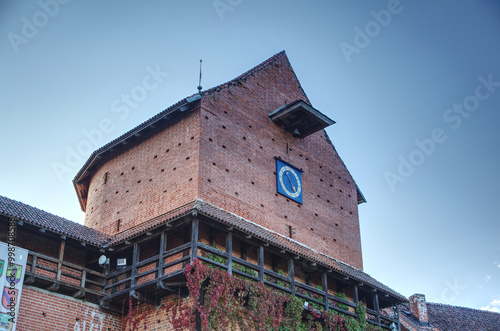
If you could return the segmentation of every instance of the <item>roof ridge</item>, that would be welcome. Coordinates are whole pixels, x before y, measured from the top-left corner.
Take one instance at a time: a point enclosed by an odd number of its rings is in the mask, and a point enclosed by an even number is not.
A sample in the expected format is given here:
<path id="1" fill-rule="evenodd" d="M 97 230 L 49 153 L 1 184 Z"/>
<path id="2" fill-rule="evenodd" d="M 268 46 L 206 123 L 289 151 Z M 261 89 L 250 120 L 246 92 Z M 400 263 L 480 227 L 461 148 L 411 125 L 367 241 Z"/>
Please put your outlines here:
<path id="1" fill-rule="evenodd" d="M 283 57 L 287 59 L 285 50 L 282 50 L 259 64 L 243 73 L 235 78 L 204 91 L 203 90 L 200 94 L 203 96 L 209 95 L 219 90 L 246 78 L 256 72 L 264 68 L 270 64 Z"/>
<path id="2" fill-rule="evenodd" d="M 480 308 L 475 308 L 460 306 L 453 305 L 440 303 L 427 302 L 427 305 L 432 305 L 446 307 L 450 307 L 463 309 L 472 310 L 480 312 L 483 312 L 495 314 L 499 315 L 500 313 L 488 310 L 478 309 Z"/>

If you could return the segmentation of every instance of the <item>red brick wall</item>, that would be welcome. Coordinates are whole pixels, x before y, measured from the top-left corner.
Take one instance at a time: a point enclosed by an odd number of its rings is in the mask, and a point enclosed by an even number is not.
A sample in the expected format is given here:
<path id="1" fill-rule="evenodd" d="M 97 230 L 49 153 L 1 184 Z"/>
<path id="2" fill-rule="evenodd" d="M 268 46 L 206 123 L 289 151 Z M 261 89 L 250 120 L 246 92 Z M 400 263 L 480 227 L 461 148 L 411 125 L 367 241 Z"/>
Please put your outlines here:
<path id="1" fill-rule="evenodd" d="M 286 58 L 280 57 L 243 81 L 202 97 L 200 108 L 162 132 L 102 165 L 93 176 L 89 189 L 85 225 L 110 233 L 120 232 L 187 203 L 199 198 L 287 236 L 291 225 L 295 230 L 294 239 L 362 270 L 362 262 L 357 203 L 356 185 L 325 133 L 321 131 L 302 139 L 294 138 L 269 120 L 268 114 L 279 107 L 298 99 L 308 100 Z M 304 205 L 300 205 L 276 193 L 274 157 L 279 157 L 303 170 Z M 108 173 L 107 183 L 103 185 L 103 178 Z"/>
<path id="2" fill-rule="evenodd" d="M 121 331 L 121 317 L 106 313 L 99 309 L 97 305 L 88 303 L 65 296 L 52 293 L 48 291 L 39 289 L 33 287 L 25 286 L 23 289 L 20 304 L 19 314 L 17 318 L 17 330 L 22 331 L 50 331 L 54 330 L 61 331 L 65 330 L 94 331 Z"/>
<path id="3" fill-rule="evenodd" d="M 270 121 L 267 114 L 285 104 L 298 99 L 307 100 L 287 60 L 283 58 L 269 65 L 239 84 L 233 85 L 203 98 L 201 108 L 200 173 L 199 198 L 262 225 L 288 237 L 290 224 L 295 230 L 294 239 L 322 252 L 362 269 L 362 262 L 357 203 L 356 185 L 348 171 L 323 131 L 299 140 Z M 300 205 L 276 193 L 274 157 L 278 157 L 303 170 L 304 204 Z"/>
<path id="4" fill-rule="evenodd" d="M 199 141 L 199 117 L 196 112 L 192 115 L 179 121 L 160 133 L 112 159 L 100 167 L 93 176 L 90 184 L 86 210 L 85 225 L 112 234 L 123 231 L 163 213 L 181 206 L 196 199 L 197 193 Z M 103 178 L 107 171 L 108 175 L 107 183 L 103 184 Z M 119 219 L 120 227 L 117 232 L 117 223 Z"/>

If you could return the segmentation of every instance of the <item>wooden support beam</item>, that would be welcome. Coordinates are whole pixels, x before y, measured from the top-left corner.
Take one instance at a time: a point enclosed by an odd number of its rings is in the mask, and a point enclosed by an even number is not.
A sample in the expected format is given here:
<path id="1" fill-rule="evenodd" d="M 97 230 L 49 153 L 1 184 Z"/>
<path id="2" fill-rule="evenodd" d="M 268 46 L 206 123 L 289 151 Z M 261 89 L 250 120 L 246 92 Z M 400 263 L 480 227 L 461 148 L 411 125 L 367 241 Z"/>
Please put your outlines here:
<path id="1" fill-rule="evenodd" d="M 64 256 L 65 247 L 66 241 L 65 239 L 62 239 L 60 244 L 59 253 L 59 258 L 57 268 L 56 281 L 59 281 L 61 276 L 62 267 Z"/>
<path id="2" fill-rule="evenodd" d="M 198 255 L 198 246 L 199 226 L 199 222 L 198 218 L 193 217 L 191 224 L 191 259 L 190 257 L 191 263 Z"/>
<path id="3" fill-rule="evenodd" d="M 59 289 L 60 285 L 58 282 L 55 282 L 47 288 L 47 290 L 55 292 L 56 291 Z"/>
<path id="4" fill-rule="evenodd" d="M 139 297 L 138 291 L 137 293 L 135 290 L 130 290 L 129 292 L 129 296 L 135 299 L 138 299 Z"/>
<path id="5" fill-rule="evenodd" d="M 263 281 L 264 279 L 264 248 L 263 246 L 259 246 L 258 249 L 258 261 L 259 271 L 259 275 L 258 277 L 260 281 Z"/>
<path id="6" fill-rule="evenodd" d="M 294 269 L 294 259 L 289 259 L 288 262 L 288 276 L 290 279 L 290 289 L 292 292 L 292 294 L 295 294 L 295 288 Z"/>
<path id="7" fill-rule="evenodd" d="M 227 259 L 226 264 L 228 267 L 228 271 L 229 275 L 232 275 L 232 250 L 233 238 L 233 234 L 230 232 L 229 231 L 226 235 L 226 253 L 228 254 L 228 258 Z"/>
<path id="8" fill-rule="evenodd" d="M 85 288 L 86 278 L 87 272 L 86 270 L 82 270 L 82 275 L 80 283 L 80 287 Z"/>
<path id="9" fill-rule="evenodd" d="M 84 290 L 80 290 L 76 292 L 75 292 L 72 296 L 77 299 L 83 298 L 85 296 L 85 292 Z"/>
<path id="10" fill-rule="evenodd" d="M 357 285 L 353 285 L 353 302 L 357 304 L 359 301 L 359 296 L 358 287 Z"/>
<path id="11" fill-rule="evenodd" d="M 137 266 L 138 262 L 139 264 L 140 252 L 140 245 L 136 242 L 133 247 L 132 267 L 131 272 L 131 282 L 130 286 L 132 289 L 137 285 L 137 280 L 136 278 L 138 273 Z M 133 289 L 132 291 L 130 292 L 134 291 Z M 133 296 L 132 293 L 131 296 Z"/>
<path id="12" fill-rule="evenodd" d="M 33 255 L 32 260 L 32 264 L 30 270 L 31 273 L 34 274 L 35 274 L 35 271 L 37 263 L 37 256 L 35 255 Z"/>
<path id="13" fill-rule="evenodd" d="M 322 289 L 324 293 L 324 298 L 325 310 L 328 311 L 329 311 L 329 307 L 328 290 L 327 273 L 323 272 L 322 275 Z"/>
<path id="14" fill-rule="evenodd" d="M 161 278 L 164 274 L 164 269 L 165 261 L 164 254 L 166 249 L 167 243 L 167 235 L 165 231 L 162 231 L 160 235 L 159 259 L 158 262 L 158 271 L 157 278 Z"/>
<path id="15" fill-rule="evenodd" d="M 35 277 L 33 276 L 27 276 L 29 277 L 25 277 L 24 284 L 33 284 L 35 281 Z"/>
<path id="16" fill-rule="evenodd" d="M 395 306 L 395 310 L 397 319 L 397 331 L 401 331 L 401 327 L 400 316 L 398 304 L 396 302 Z"/>
<path id="17" fill-rule="evenodd" d="M 379 300 L 378 295 L 376 292 L 373 296 L 374 304 L 374 310 L 375 310 L 377 314 L 376 317 L 377 324 L 380 328 L 381 326 L 381 320 L 380 313 Z"/>

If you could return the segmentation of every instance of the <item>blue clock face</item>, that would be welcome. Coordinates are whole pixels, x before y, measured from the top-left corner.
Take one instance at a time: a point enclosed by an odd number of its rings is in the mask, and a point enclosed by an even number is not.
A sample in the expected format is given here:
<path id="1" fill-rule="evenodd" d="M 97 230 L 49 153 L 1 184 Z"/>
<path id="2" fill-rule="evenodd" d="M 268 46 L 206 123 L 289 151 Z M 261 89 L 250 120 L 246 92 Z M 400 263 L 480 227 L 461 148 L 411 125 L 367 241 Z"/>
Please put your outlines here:
<path id="1" fill-rule="evenodd" d="M 301 171 L 290 165 L 289 165 L 278 159 L 276 159 L 276 170 L 277 188 L 277 192 L 297 202 L 302 204 L 302 194 L 303 190 L 302 183 L 302 176 Z"/>

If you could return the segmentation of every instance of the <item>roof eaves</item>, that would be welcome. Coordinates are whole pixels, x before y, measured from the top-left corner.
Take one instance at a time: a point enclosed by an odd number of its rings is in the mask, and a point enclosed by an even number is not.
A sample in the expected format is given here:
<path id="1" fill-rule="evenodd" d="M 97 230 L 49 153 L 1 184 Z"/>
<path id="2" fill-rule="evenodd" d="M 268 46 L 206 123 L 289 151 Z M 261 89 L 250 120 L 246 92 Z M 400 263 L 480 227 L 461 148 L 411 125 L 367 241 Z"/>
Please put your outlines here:
<path id="1" fill-rule="evenodd" d="M 45 211 L 18 201 L 0 195 L 0 214 L 8 218 L 13 218 L 52 232 L 61 235 L 98 247 L 101 247 L 112 238 L 108 235 L 99 231 Z"/>
<path id="2" fill-rule="evenodd" d="M 83 206 L 81 193 L 77 186 L 77 185 L 83 178 L 85 174 L 102 156 L 106 152 L 111 150 L 115 147 L 118 146 L 128 139 L 139 135 L 142 131 L 158 122 L 168 118 L 168 116 L 173 114 L 178 111 L 183 112 L 187 110 L 189 105 L 190 104 L 201 99 L 201 95 L 193 95 L 183 99 L 176 103 L 144 122 L 135 127 L 93 152 L 75 176 L 73 182 L 82 210 L 86 210 L 84 204 Z"/>
<path id="3" fill-rule="evenodd" d="M 338 260 L 292 239 L 264 227 L 258 224 L 243 218 L 237 215 L 220 209 L 199 199 L 195 206 L 201 214 L 217 220 L 235 227 L 242 231 L 247 232 L 264 241 L 272 241 L 272 244 L 305 258 L 312 260 L 328 268 L 335 269 L 336 271 L 362 283 L 367 284 L 381 291 L 389 293 L 402 302 L 408 302 L 407 298 L 383 284 L 364 272 L 344 262 Z M 229 218 L 218 217 L 217 214 L 218 213 L 240 220 L 243 224 L 239 226 L 238 222 L 231 222 Z M 265 233 L 272 234 L 275 238 L 266 237 Z M 252 231 L 248 226 L 250 223 L 254 228 Z M 215 212 L 210 212 L 210 209 L 214 209 Z"/>

